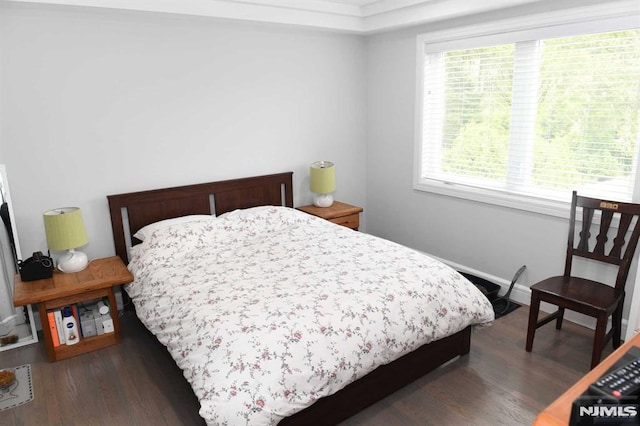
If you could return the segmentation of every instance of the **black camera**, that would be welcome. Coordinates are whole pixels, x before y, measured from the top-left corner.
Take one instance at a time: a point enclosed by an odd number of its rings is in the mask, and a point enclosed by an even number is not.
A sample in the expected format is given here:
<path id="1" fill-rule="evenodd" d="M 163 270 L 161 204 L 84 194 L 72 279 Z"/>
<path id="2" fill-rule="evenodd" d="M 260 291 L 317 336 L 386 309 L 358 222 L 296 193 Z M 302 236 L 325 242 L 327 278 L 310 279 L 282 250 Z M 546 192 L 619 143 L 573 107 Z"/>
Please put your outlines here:
<path id="1" fill-rule="evenodd" d="M 52 277 L 53 271 L 53 258 L 46 256 L 41 252 L 35 252 L 32 256 L 24 261 L 20 260 L 18 263 L 20 275 L 23 282 L 43 279 Z"/>

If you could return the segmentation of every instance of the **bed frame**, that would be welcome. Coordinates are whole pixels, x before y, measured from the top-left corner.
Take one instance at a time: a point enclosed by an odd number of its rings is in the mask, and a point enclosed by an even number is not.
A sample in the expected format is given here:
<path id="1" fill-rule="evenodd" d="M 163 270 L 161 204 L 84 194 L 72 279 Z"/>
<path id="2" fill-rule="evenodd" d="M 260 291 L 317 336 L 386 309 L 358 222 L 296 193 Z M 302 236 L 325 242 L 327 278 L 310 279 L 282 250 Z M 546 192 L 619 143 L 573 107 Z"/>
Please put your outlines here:
<path id="1" fill-rule="evenodd" d="M 159 220 L 191 214 L 220 214 L 237 209 L 266 205 L 277 205 L 293 207 L 292 172 L 161 189 L 108 196 L 116 253 L 128 264 L 128 246 L 136 242 L 132 235 L 141 227 Z M 311 406 L 281 421 L 279 425 L 332 425 L 348 418 L 457 356 L 467 354 L 470 349 L 471 326 L 458 333 L 423 346 L 391 363 L 384 365 L 332 395 L 321 399 Z"/>

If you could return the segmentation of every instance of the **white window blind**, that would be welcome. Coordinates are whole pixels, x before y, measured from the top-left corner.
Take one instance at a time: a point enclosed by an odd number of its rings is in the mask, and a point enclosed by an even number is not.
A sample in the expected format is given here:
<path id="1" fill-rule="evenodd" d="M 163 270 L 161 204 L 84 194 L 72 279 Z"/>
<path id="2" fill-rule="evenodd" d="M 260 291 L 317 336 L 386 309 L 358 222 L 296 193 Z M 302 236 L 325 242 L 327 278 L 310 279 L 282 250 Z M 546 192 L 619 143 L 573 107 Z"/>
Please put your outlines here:
<path id="1" fill-rule="evenodd" d="M 544 39 L 445 51 L 428 51 L 424 56 L 419 179 L 423 182 L 431 180 L 553 200 L 567 200 L 574 188 L 582 194 L 620 200 L 632 200 L 637 177 L 640 105 L 640 29 L 568 37 Z"/>

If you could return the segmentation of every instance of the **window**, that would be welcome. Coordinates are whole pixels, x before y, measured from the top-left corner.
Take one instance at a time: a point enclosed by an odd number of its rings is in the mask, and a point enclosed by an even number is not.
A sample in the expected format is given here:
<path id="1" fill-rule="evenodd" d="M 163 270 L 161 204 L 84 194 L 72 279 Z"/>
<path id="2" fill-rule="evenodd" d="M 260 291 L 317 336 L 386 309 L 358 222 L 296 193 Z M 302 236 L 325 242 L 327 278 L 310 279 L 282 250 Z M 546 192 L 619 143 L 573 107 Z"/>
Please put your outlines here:
<path id="1" fill-rule="evenodd" d="M 448 193 L 454 191 L 467 197 L 471 194 L 484 200 L 549 200 L 568 201 L 573 188 L 586 195 L 638 202 L 637 171 L 640 121 L 640 28 L 595 33 L 532 39 L 530 30 L 524 38 L 520 33 L 505 33 L 497 37 L 473 37 L 452 42 L 430 43 L 427 37 L 419 40 L 420 83 L 416 162 L 416 188 Z"/>

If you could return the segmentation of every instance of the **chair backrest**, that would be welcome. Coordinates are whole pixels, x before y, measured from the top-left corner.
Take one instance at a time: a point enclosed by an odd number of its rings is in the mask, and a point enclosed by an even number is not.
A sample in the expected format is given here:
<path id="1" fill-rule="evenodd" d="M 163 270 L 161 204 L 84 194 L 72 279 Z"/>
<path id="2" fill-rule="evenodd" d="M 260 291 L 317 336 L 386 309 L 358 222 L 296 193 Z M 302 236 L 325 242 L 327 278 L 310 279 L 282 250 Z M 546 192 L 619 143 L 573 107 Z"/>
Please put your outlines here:
<path id="1" fill-rule="evenodd" d="M 617 265 L 618 269 L 615 285 L 616 291 L 623 291 L 625 285 L 633 257 L 640 235 L 640 204 L 620 202 L 579 196 L 576 191 L 573 191 L 570 219 L 570 227 L 564 276 L 570 276 L 573 256 L 578 256 Z M 582 214 L 580 230 L 576 243 L 575 235 L 577 215 L 581 209 Z M 592 249 L 590 245 L 591 231 L 592 227 L 597 227 L 598 231 Z M 611 226 L 615 218 L 618 222 L 617 229 Z M 599 223 L 594 223 L 594 219 L 599 217 Z M 626 240 L 629 231 L 632 235 Z"/>

